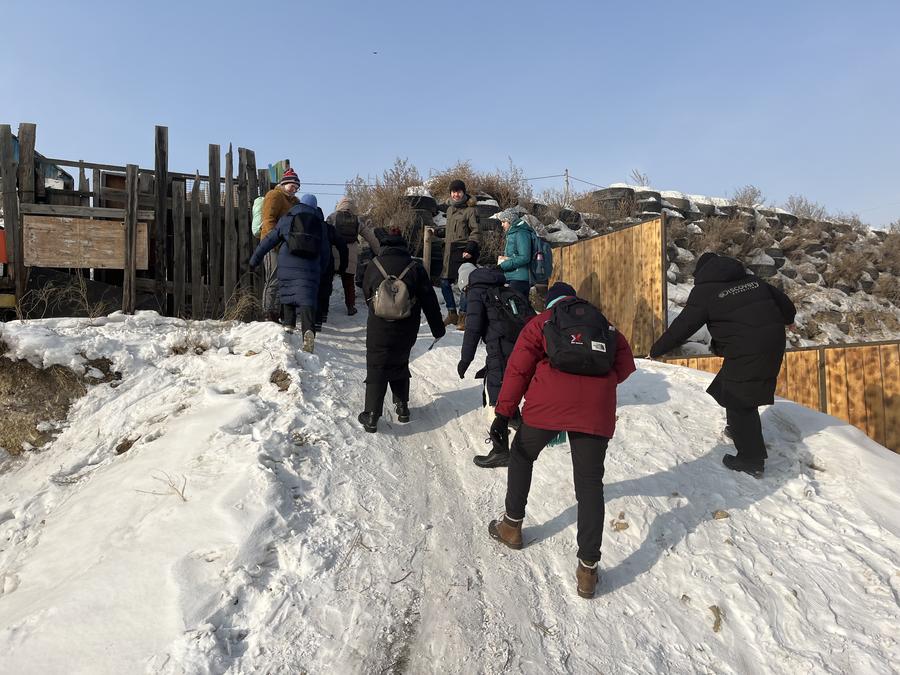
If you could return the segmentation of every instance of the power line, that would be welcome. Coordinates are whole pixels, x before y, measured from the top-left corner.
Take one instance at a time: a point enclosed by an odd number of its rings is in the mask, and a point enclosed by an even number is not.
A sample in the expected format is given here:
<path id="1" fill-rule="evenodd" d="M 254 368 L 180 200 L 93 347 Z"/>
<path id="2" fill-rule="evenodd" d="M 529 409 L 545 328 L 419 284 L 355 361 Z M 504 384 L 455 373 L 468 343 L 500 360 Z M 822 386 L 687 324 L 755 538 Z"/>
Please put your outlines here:
<path id="1" fill-rule="evenodd" d="M 575 177 L 570 175 L 569 177 L 573 180 L 574 180 L 599 188 L 604 189 L 606 186 L 601 185 L 585 180 Z"/>

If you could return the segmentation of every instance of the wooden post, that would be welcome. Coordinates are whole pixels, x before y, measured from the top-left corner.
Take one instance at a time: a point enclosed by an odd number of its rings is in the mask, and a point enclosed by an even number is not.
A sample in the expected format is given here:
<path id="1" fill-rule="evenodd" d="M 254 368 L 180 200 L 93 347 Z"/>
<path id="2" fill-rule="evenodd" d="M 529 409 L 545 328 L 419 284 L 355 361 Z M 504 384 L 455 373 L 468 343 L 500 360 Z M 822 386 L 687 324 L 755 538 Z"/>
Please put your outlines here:
<path id="1" fill-rule="evenodd" d="M 226 307 L 233 295 L 236 283 L 237 257 L 237 247 L 234 214 L 233 153 L 230 143 L 226 158 L 224 220 L 224 251 L 223 284 L 224 302 Z"/>
<path id="2" fill-rule="evenodd" d="M 220 145 L 209 144 L 209 151 L 209 277 L 210 305 L 213 316 L 221 315 L 222 241 L 223 232 L 221 214 L 221 174 Z"/>
<path id="3" fill-rule="evenodd" d="M 25 203 L 35 203 L 35 157 L 36 125 L 32 123 L 21 123 L 19 127 L 19 156 L 18 173 L 20 193 L 20 202 Z"/>
<path id="4" fill-rule="evenodd" d="M 122 305 L 124 314 L 133 314 L 136 306 L 136 254 L 138 203 L 138 165 L 128 164 L 126 168 L 126 199 L 125 222 L 125 264 L 123 288 L 123 298 Z"/>
<path id="5" fill-rule="evenodd" d="M 239 285 L 243 288 L 251 287 L 246 276 L 249 268 L 249 259 L 252 253 L 250 241 L 251 237 L 249 218 L 249 200 L 247 174 L 247 160 L 248 150 L 239 147 L 238 190 L 238 209 L 237 216 L 238 238 L 238 263 Z"/>
<path id="6" fill-rule="evenodd" d="M 185 183 L 178 181 L 173 181 L 172 190 L 173 208 L 172 212 L 174 236 L 173 251 L 173 268 L 174 294 L 173 309 L 175 317 L 183 317 L 185 310 L 185 266 L 186 262 L 185 219 Z"/>
<path id="7" fill-rule="evenodd" d="M 258 183 L 259 195 L 264 197 L 271 188 L 269 173 L 267 169 L 258 169 Z"/>
<path id="8" fill-rule="evenodd" d="M 202 248 L 202 223 L 200 183 L 199 172 L 196 172 L 192 190 L 191 205 L 191 267 L 192 319 L 202 319 L 203 304 L 201 268 Z"/>
<path id="9" fill-rule="evenodd" d="M 14 158 L 11 129 L 9 125 L 0 125 L 0 175 L 2 175 L 2 200 L 4 216 L 4 223 L 7 240 L 7 250 L 12 280 L 15 285 L 15 294 L 20 300 L 25 294 L 25 273 L 23 249 L 23 238 L 18 205 L 16 164 Z"/>
<path id="10" fill-rule="evenodd" d="M 160 314 L 166 314 L 167 306 L 167 282 L 166 245 L 168 213 L 167 204 L 168 180 L 168 128 L 164 126 L 155 126 L 155 217 L 154 221 L 155 259 L 153 268 L 155 295 Z"/>
<path id="11" fill-rule="evenodd" d="M 246 150 L 247 160 L 248 208 L 250 212 L 249 219 L 252 219 L 252 204 L 259 195 L 258 176 L 256 167 L 255 152 L 251 150 Z M 263 293 L 263 275 L 258 272 L 249 273 L 249 263 L 248 266 L 248 274 L 250 275 L 247 281 L 247 288 L 251 289 L 255 297 L 261 300 Z M 248 221 L 248 232 L 249 252 L 247 256 L 247 260 L 255 249 L 256 241 L 252 233 L 251 223 Z"/>
<path id="12" fill-rule="evenodd" d="M 92 182 L 93 204 L 94 208 L 101 208 L 101 171 L 95 168 L 92 172 Z"/>
<path id="13" fill-rule="evenodd" d="M 79 170 L 78 187 L 78 191 L 82 193 L 87 193 L 90 191 L 85 168 L 82 162 L 80 163 Z M 80 194 L 78 199 L 81 206 L 90 206 L 90 197 L 84 194 Z"/>

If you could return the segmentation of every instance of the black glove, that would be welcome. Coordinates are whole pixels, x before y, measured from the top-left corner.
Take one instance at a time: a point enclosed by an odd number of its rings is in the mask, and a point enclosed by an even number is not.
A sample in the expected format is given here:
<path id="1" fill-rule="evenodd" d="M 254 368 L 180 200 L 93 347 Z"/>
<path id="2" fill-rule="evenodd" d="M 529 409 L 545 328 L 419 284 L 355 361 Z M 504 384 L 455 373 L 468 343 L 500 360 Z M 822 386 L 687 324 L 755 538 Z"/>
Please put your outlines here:
<path id="1" fill-rule="evenodd" d="M 467 362 L 460 359 L 457 366 L 457 371 L 459 375 L 460 379 L 464 379 L 466 371 L 471 362 Z"/>
<path id="2" fill-rule="evenodd" d="M 494 421 L 491 425 L 489 435 L 492 441 L 508 451 L 509 447 L 509 418 L 503 415 L 496 414 Z"/>

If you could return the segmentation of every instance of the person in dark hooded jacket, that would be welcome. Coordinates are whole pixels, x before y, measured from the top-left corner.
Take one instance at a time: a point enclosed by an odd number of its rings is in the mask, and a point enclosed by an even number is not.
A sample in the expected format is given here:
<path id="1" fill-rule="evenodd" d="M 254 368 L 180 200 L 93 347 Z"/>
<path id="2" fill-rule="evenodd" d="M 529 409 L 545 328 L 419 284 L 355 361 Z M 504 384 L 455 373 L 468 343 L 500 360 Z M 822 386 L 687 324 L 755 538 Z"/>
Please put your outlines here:
<path id="1" fill-rule="evenodd" d="M 366 378 L 365 409 L 358 417 L 366 432 L 377 432 L 377 423 L 382 413 L 384 397 L 390 385 L 398 421 L 408 423 L 410 415 L 408 406 L 410 385 L 409 359 L 411 350 L 417 339 L 423 311 L 435 340 L 443 337 L 446 332 L 438 300 L 428 274 L 420 262 L 414 262 L 399 231 L 395 231 L 382 240 L 381 254 L 376 257 L 388 275 L 399 277 L 409 265 L 414 264 L 402 278 L 407 285 L 413 302 L 411 316 L 397 320 L 386 320 L 375 315 L 371 303 L 378 287 L 385 278 L 376 264 L 368 264 L 363 281 L 363 292 L 369 307 L 366 340 Z"/>
<path id="2" fill-rule="evenodd" d="M 727 432 L 733 439 L 738 454 L 723 456 L 723 462 L 729 469 L 758 474 L 762 472 L 767 454 L 762 434 L 758 406 L 773 404 L 777 377 L 782 365 L 785 348 L 785 326 L 793 323 L 796 312 L 795 306 L 783 292 L 748 272 L 738 260 L 708 252 L 698 259 L 694 273 L 694 286 L 683 310 L 651 348 L 650 357 L 656 358 L 678 347 L 706 323 L 709 329 L 714 353 L 725 358 L 722 367 L 707 391 L 726 410 Z"/>
<path id="3" fill-rule="evenodd" d="M 303 350 L 311 353 L 314 348 L 315 335 L 314 328 L 317 302 L 322 270 L 326 267 L 331 255 L 331 247 L 326 230 L 324 220 L 318 217 L 317 201 L 314 195 L 306 194 L 301 197 L 300 202 L 280 218 L 275 228 L 265 236 L 250 259 L 251 270 L 259 265 L 267 253 L 280 243 L 288 243 L 295 216 L 303 213 L 312 214 L 321 228 L 321 251 L 317 258 L 305 258 L 291 253 L 288 245 L 282 245 L 278 252 L 278 276 L 280 301 L 284 307 L 285 325 L 289 331 L 293 331 L 299 316 L 303 337 Z"/>
<path id="4" fill-rule="evenodd" d="M 348 247 L 333 225 L 326 220 L 322 211 L 318 209 L 320 215 L 325 224 L 330 246 L 330 252 L 329 259 L 321 278 L 319 290 L 315 326 L 315 332 L 321 332 L 323 324 L 327 322 L 330 299 L 333 289 L 333 278 L 336 274 L 343 275 L 347 268 L 348 262 Z M 335 261 L 335 249 L 339 260 Z"/>
<path id="5" fill-rule="evenodd" d="M 463 378 L 475 356 L 479 341 L 484 341 L 487 351 L 485 366 L 475 377 L 483 375 L 487 394 L 486 404 L 493 408 L 496 404 L 501 388 L 506 365 L 515 345 L 515 336 L 507 335 L 508 327 L 495 296 L 507 285 L 506 276 L 500 268 L 477 268 L 470 274 L 466 293 L 467 309 L 462 349 L 457 368 L 459 376 Z M 473 461 L 478 467 L 489 468 L 507 466 L 509 459 L 509 448 L 495 443 L 489 454 L 476 456 Z M 526 298 L 522 295 L 521 300 L 523 316 L 533 314 Z"/>

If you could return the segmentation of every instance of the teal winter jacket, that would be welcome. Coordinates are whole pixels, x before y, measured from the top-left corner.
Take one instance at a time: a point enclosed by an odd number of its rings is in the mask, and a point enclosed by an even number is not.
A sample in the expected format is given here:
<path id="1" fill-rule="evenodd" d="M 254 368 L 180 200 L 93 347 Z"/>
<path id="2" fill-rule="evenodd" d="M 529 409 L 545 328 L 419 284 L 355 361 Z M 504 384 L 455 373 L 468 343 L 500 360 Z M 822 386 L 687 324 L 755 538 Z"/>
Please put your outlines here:
<path id="1" fill-rule="evenodd" d="M 504 255 L 508 258 L 499 265 L 508 281 L 530 281 L 530 264 L 533 256 L 532 247 L 532 231 L 530 226 L 521 218 L 512 224 L 506 234 L 506 241 Z"/>

